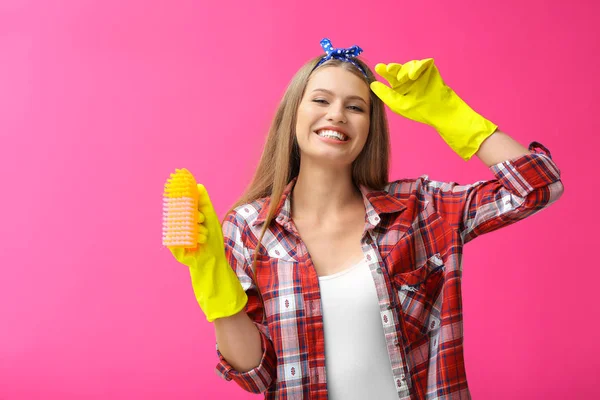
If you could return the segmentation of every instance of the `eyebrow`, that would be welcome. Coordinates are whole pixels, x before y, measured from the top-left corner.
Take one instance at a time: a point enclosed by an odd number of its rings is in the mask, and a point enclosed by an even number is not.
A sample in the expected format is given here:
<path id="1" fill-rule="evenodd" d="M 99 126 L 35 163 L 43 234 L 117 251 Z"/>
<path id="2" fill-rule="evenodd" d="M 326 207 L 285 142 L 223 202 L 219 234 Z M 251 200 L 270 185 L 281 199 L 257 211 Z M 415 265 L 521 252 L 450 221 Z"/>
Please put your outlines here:
<path id="1" fill-rule="evenodd" d="M 361 97 L 357 95 L 351 95 L 346 98 L 348 99 L 354 99 L 362 101 L 366 105 L 368 105 L 367 101 L 366 101 Z M 316 89 L 315 89 L 311 92 L 315 92 L 319 91 L 327 93 L 331 95 L 333 95 L 335 94 L 331 91 L 326 89 L 318 88 Z"/>

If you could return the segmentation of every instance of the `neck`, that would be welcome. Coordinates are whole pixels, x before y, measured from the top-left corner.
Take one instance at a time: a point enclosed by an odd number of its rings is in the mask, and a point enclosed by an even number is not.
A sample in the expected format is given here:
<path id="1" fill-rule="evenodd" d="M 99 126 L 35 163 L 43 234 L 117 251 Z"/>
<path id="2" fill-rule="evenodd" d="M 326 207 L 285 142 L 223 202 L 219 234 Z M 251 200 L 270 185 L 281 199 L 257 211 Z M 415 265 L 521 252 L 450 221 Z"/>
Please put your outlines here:
<path id="1" fill-rule="evenodd" d="M 297 221 L 311 221 L 315 223 L 339 219 L 350 211 L 363 206 L 363 200 L 359 188 L 353 183 L 350 166 L 344 169 L 323 167 L 301 163 L 299 175 L 292 192 L 292 217 Z"/>

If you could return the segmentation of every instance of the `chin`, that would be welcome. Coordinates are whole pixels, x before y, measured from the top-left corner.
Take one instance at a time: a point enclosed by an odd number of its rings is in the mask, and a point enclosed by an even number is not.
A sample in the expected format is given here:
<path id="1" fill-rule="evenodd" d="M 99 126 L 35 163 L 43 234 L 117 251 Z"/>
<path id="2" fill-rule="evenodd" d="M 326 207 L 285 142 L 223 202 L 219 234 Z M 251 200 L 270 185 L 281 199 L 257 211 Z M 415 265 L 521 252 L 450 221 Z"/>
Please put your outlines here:
<path id="1" fill-rule="evenodd" d="M 333 168 L 346 168 L 352 165 L 356 157 L 352 158 L 347 155 L 333 154 L 329 152 L 314 152 L 316 153 L 302 155 L 302 159 L 307 159 L 311 160 L 311 163 L 315 163 Z"/>

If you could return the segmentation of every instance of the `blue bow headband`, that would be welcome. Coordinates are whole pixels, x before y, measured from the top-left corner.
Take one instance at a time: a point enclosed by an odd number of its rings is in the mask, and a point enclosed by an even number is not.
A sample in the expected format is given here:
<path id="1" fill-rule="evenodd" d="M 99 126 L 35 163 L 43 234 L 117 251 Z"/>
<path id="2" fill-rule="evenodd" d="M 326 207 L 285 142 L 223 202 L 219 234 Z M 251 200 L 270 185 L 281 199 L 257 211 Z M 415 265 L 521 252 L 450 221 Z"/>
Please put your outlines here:
<path id="1" fill-rule="evenodd" d="M 313 71 L 322 64 L 327 61 L 333 58 L 346 62 L 349 62 L 356 66 L 363 74 L 366 78 L 367 77 L 366 73 L 360 65 L 352 59 L 355 58 L 363 51 L 359 46 L 355 45 L 347 49 L 343 48 L 334 48 L 328 38 L 325 38 L 320 41 L 321 46 L 326 53 L 313 69 Z"/>

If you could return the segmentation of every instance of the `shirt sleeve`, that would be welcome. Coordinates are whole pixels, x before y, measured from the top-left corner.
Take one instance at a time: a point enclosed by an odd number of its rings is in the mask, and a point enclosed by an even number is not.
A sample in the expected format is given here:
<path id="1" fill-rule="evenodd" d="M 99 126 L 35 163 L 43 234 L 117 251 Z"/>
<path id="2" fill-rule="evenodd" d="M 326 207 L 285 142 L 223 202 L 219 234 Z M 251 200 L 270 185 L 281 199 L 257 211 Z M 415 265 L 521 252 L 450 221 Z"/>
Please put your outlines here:
<path id="1" fill-rule="evenodd" d="M 463 243 L 466 243 L 481 235 L 515 223 L 544 209 L 560 198 L 564 190 L 560 177 L 560 171 L 552 159 L 549 150 L 538 142 L 532 142 L 529 146 L 530 153 L 511 160 L 507 160 L 489 167 L 496 179 L 485 181 L 480 181 L 467 185 L 460 185 L 454 182 L 441 182 L 430 180 L 424 175 L 422 188 L 423 194 L 433 205 L 437 212 L 460 233 Z"/>
<path id="2" fill-rule="evenodd" d="M 219 361 L 216 367 L 216 374 L 228 381 L 232 380 L 245 390 L 254 393 L 262 393 L 273 383 L 276 371 L 276 354 L 264 318 L 264 311 L 258 290 L 251 276 L 250 266 L 252 261 L 243 240 L 241 226 L 236 213 L 232 212 L 226 218 L 222 225 L 225 247 L 225 252 L 230 265 L 237 275 L 248 297 L 248 302 L 245 308 L 246 312 L 256 325 L 260 333 L 263 352 L 260 364 L 254 369 L 244 372 L 238 372 L 230 365 L 217 348 L 217 353 Z"/>

